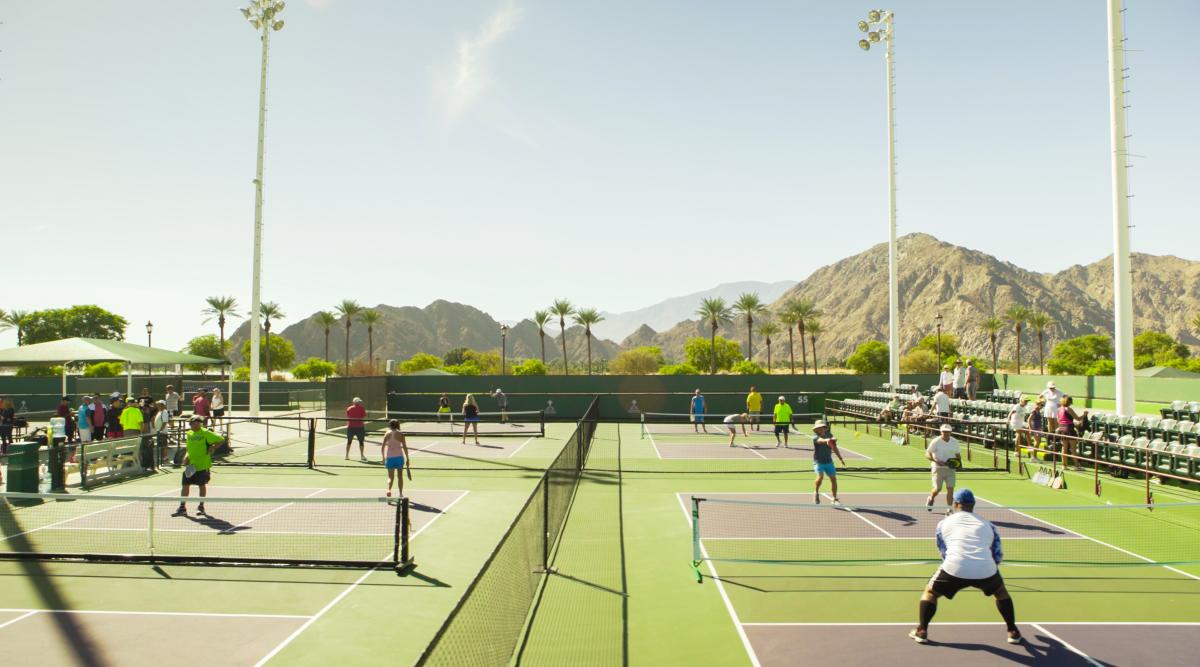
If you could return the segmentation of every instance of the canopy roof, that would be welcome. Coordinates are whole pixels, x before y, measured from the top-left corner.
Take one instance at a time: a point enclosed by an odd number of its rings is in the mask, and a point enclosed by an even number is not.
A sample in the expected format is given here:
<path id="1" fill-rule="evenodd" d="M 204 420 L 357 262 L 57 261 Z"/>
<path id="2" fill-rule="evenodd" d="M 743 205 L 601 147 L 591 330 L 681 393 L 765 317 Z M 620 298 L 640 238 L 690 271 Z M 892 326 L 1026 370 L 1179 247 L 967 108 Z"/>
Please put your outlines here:
<path id="1" fill-rule="evenodd" d="M 112 340 L 87 338 L 70 338 L 0 350 L 0 366 L 27 366 L 78 363 L 121 362 L 136 364 L 163 365 L 185 364 L 190 365 L 221 365 L 226 361 Z"/>
<path id="2" fill-rule="evenodd" d="M 1172 367 L 1153 366 L 1135 371 L 1134 376 L 1141 377 L 1173 378 L 1186 379 L 1195 379 L 1200 378 L 1200 374 Z"/>

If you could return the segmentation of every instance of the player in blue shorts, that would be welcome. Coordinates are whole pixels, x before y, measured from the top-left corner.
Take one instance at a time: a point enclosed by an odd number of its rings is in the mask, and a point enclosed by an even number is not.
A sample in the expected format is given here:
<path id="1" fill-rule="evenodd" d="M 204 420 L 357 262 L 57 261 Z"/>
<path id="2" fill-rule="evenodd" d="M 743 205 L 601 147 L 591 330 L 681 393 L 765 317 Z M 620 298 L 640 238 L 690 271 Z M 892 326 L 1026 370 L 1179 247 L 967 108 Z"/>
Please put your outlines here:
<path id="1" fill-rule="evenodd" d="M 391 497 L 392 493 L 391 489 L 394 480 L 398 481 L 398 495 L 403 498 L 404 472 L 406 472 L 411 481 L 411 463 L 405 436 L 400 429 L 400 420 L 390 420 L 389 429 L 381 444 L 381 452 L 388 476 L 387 497 Z"/>
<path id="2" fill-rule="evenodd" d="M 829 476 L 834 505 L 841 505 L 838 495 L 837 470 L 831 457 L 835 454 L 844 467 L 845 462 L 826 422 L 819 419 L 814 425 L 813 448 L 813 469 L 817 476 L 814 485 L 814 502 L 820 505 L 820 489 L 825 476 Z"/>
<path id="3" fill-rule="evenodd" d="M 689 413 L 694 425 L 694 429 L 697 433 L 702 429 L 707 434 L 707 428 L 704 421 L 705 409 L 705 399 L 698 388 L 696 388 L 690 400 Z"/>

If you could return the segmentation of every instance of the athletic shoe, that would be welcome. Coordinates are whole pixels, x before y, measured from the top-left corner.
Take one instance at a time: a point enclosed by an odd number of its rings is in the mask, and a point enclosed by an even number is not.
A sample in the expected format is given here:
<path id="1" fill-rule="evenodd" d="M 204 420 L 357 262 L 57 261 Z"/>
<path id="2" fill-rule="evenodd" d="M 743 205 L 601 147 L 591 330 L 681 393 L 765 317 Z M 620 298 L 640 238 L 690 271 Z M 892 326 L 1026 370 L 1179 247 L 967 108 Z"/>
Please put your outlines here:
<path id="1" fill-rule="evenodd" d="M 927 501 L 926 506 L 928 512 L 932 512 L 933 501 L 932 499 Z"/>
<path id="2" fill-rule="evenodd" d="M 832 501 L 833 506 L 842 506 L 842 504 L 839 499 L 835 497 Z"/>
<path id="3" fill-rule="evenodd" d="M 362 462 L 366 462 L 369 460 L 364 456 L 362 457 L 360 457 L 360 461 Z"/>
<path id="4" fill-rule="evenodd" d="M 186 516 L 187 512 L 186 511 L 186 506 L 181 504 L 172 514 L 171 516 Z"/>
<path id="5" fill-rule="evenodd" d="M 206 511 L 203 503 L 199 503 L 197 513 L 201 515 L 206 515 Z"/>
<path id="6" fill-rule="evenodd" d="M 928 642 L 927 631 L 917 628 L 913 628 L 907 635 L 919 644 L 927 644 Z"/>
<path id="7" fill-rule="evenodd" d="M 946 517 L 947 516 L 951 516 L 954 512 L 953 508 L 947 508 L 945 512 Z"/>
<path id="8" fill-rule="evenodd" d="M 819 505 L 820 503 L 821 505 L 821 498 L 819 492 L 818 493 L 814 493 L 814 503 Z"/>
<path id="9" fill-rule="evenodd" d="M 1008 631 L 1006 640 L 1008 644 L 1018 644 L 1022 643 L 1023 639 L 1019 631 Z"/>

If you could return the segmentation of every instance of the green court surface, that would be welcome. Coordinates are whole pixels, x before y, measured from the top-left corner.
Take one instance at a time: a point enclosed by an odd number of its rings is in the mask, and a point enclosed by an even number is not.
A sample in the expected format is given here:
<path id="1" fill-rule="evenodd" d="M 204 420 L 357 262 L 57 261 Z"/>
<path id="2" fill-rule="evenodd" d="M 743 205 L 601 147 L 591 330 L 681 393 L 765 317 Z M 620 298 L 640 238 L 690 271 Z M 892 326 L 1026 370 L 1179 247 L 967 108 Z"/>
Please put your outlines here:
<path id="1" fill-rule="evenodd" d="M 987 502 L 1012 558 L 1020 560 L 1080 559 L 1090 564 L 1013 563 L 1002 567 L 1028 643 L 1008 648 L 993 603 L 974 590 L 942 603 L 930 633 L 937 643 L 918 648 L 906 637 L 921 589 L 935 569 L 932 528 L 938 517 L 913 511 L 930 485 L 919 441 L 902 447 L 877 434 L 834 426 L 849 466 L 839 475 L 840 495 L 858 511 L 796 509 L 805 520 L 771 523 L 772 511 L 731 514 L 701 527 L 705 547 L 728 560 L 702 562 L 698 585 L 692 565 L 691 496 L 810 505 L 813 476 L 803 434 L 792 434 L 789 450 L 775 449 L 773 435 L 752 435 L 729 449 L 726 436 L 644 435 L 638 423 L 599 425 L 560 538 L 551 547 L 551 572 L 540 579 L 531 611 L 495 602 L 496 627 L 518 615 L 512 665 L 708 665 L 875 664 L 884 659 L 904 664 L 1128 664 L 1130 646 L 1157 645 L 1154 664 L 1195 664 L 1195 655 L 1160 648 L 1200 634 L 1200 564 L 1145 565 L 1142 558 L 1177 561 L 1200 549 L 1200 511 L 1170 511 L 1168 504 L 1200 501 L 1195 490 L 1153 485 L 1157 510 L 1071 511 L 1056 507 L 1138 504 L 1145 495 L 1141 481 L 1105 478 L 1098 498 L 1089 475 L 1069 473 L 1066 489 L 1049 489 L 992 465 L 992 451 L 979 449 L 958 480 Z M 169 654 L 173 664 L 414 665 L 485 564 L 576 425 L 548 424 L 546 438 L 482 438 L 483 447 L 435 437 L 413 439 L 414 478 L 404 489 L 417 508 L 411 545 L 417 568 L 404 577 L 389 570 L 0 561 L 0 641 L 15 664 L 158 664 Z M 385 478 L 376 447 L 366 449 L 371 461 L 345 460 L 344 439 L 323 434 L 316 439 L 317 468 L 305 468 L 303 437 L 237 456 L 239 464 L 215 469 L 213 497 L 382 494 Z M 169 472 L 101 489 L 92 493 L 132 496 L 173 495 L 178 472 Z M 761 563 L 764 554 L 818 555 L 828 548 L 831 564 Z M 875 563 L 857 562 L 894 556 L 901 541 L 904 558 Z M 11 521 L 3 523 L 6 541 L 15 535 Z M 482 620 L 479 642 L 493 629 Z M 1009 507 L 1044 507 L 1016 513 Z"/>

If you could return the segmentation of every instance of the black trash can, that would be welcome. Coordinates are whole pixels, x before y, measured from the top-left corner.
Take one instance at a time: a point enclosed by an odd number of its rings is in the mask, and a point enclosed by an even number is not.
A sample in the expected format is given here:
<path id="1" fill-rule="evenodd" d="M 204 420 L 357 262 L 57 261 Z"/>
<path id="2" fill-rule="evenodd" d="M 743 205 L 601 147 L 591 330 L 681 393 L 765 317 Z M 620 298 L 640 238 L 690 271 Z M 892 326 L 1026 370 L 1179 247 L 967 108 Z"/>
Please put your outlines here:
<path id="1" fill-rule="evenodd" d="M 28 493 L 38 493 L 39 469 L 38 453 L 39 447 L 39 442 L 17 442 L 10 445 L 8 460 L 7 490 L 11 492 Z"/>

